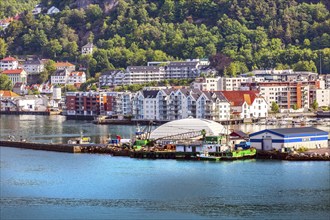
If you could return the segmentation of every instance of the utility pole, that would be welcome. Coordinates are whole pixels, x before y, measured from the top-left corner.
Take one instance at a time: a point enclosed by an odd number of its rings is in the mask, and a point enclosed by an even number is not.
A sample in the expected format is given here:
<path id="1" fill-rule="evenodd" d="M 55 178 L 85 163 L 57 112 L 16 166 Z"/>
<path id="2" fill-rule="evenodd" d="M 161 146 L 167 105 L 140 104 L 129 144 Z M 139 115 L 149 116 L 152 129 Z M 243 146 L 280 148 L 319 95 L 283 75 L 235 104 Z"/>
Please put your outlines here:
<path id="1" fill-rule="evenodd" d="M 320 50 L 319 59 L 319 74 L 322 74 L 322 58 L 321 60 L 322 56 L 321 52 Z"/>

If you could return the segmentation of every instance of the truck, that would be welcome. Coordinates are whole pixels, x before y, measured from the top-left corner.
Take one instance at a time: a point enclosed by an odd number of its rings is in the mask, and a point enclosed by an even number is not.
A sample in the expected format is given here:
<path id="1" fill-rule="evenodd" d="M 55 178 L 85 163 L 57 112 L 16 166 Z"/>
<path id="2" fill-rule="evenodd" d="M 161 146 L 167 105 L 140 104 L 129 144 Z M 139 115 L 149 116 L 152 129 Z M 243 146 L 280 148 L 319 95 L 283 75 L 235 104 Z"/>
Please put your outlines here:
<path id="1" fill-rule="evenodd" d="M 239 149 L 240 148 L 246 150 L 244 149 L 249 149 L 251 147 L 251 143 L 247 141 L 242 141 L 238 144 L 235 144 L 235 150 Z"/>

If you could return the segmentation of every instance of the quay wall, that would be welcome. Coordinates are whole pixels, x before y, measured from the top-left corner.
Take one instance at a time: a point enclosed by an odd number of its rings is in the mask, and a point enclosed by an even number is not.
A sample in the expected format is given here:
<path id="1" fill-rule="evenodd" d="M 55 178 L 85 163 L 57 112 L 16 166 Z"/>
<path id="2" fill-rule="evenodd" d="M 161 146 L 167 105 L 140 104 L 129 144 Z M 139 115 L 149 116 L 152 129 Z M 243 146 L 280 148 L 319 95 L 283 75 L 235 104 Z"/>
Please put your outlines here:
<path id="1" fill-rule="evenodd" d="M 26 149 L 40 150 L 51 151 L 59 152 L 74 153 L 79 153 L 81 150 L 80 146 L 69 145 L 61 144 L 57 144 L 37 143 L 28 142 L 10 141 L 6 141 L 0 140 L 0 146 L 9 147 L 19 148 Z"/>

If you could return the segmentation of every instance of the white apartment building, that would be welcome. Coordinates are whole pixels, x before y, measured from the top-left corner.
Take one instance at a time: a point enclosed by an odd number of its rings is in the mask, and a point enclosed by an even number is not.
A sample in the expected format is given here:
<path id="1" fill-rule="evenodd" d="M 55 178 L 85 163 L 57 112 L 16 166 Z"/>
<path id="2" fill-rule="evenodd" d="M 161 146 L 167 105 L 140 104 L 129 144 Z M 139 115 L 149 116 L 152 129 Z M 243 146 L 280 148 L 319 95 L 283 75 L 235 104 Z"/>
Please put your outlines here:
<path id="1" fill-rule="evenodd" d="M 10 57 L 3 58 L 5 59 L 0 60 L 0 70 L 13 70 L 18 69 L 18 62 L 15 58 L 8 56 Z"/>
<path id="2" fill-rule="evenodd" d="M 156 120 L 157 118 L 157 95 L 159 91 L 160 90 L 144 90 L 136 93 L 133 100 L 133 115 L 135 119 L 146 120 Z"/>
<path id="3" fill-rule="evenodd" d="M 319 107 L 330 107 L 330 88 L 326 89 L 317 89 L 314 91 L 315 95 L 313 99 L 311 100 L 310 101 L 310 105 L 311 103 L 311 106 L 315 99 L 316 101 L 317 102 Z"/>
<path id="4" fill-rule="evenodd" d="M 191 87 L 195 89 L 199 89 L 203 91 L 218 91 L 222 88 L 220 84 L 220 77 L 216 77 L 218 78 L 198 78 L 193 82 L 192 83 Z"/>
<path id="5" fill-rule="evenodd" d="M 247 119 L 264 118 L 268 116 L 268 111 L 266 101 L 256 91 L 203 91 L 196 89 L 172 89 L 150 90 L 141 91 L 134 97 L 133 106 L 133 115 L 135 119 L 146 120 L 157 120 L 168 121 L 187 118 L 189 117 L 213 120 L 218 121 L 225 121 L 231 119 Z"/>
<path id="6" fill-rule="evenodd" d="M 164 76 L 168 79 L 183 79 L 194 78 L 199 77 L 200 73 L 199 67 L 200 65 L 198 61 L 189 61 L 187 62 L 170 62 L 165 68 L 166 75 Z"/>
<path id="7" fill-rule="evenodd" d="M 119 70 L 108 70 L 110 71 L 103 72 L 100 77 L 99 80 L 100 85 L 101 87 L 106 86 L 113 87 L 111 86 L 122 85 L 123 83 L 123 79 L 124 81 L 125 74 L 123 71 Z"/>
<path id="8" fill-rule="evenodd" d="M 230 104 L 224 96 L 222 92 L 220 91 L 203 91 L 203 92 L 207 98 L 205 113 L 205 117 L 203 117 L 210 120 L 219 121 L 225 121 L 230 119 L 230 111 L 231 107 Z"/>
<path id="9" fill-rule="evenodd" d="M 234 77 L 230 78 L 226 77 L 221 77 L 223 78 L 219 78 L 219 90 L 226 91 L 231 91 L 240 90 L 241 84 L 247 82 L 251 82 L 252 80 L 252 78 L 246 77 Z"/>
<path id="10" fill-rule="evenodd" d="M 141 84 L 154 81 L 160 81 L 165 79 L 165 76 L 164 67 L 154 66 L 128 66 L 125 73 L 125 77 L 123 80 L 123 84 Z"/>

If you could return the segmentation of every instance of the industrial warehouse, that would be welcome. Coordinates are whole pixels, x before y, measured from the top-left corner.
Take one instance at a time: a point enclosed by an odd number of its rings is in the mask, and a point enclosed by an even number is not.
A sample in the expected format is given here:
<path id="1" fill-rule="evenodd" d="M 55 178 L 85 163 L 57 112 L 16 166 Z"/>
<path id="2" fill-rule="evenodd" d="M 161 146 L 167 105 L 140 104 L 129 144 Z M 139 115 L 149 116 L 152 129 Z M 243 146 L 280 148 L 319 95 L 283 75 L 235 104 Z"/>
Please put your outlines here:
<path id="1" fill-rule="evenodd" d="M 250 134 L 251 147 L 262 150 L 267 150 L 287 148 L 295 149 L 304 148 L 312 149 L 321 148 L 328 148 L 328 137 L 329 133 L 325 131 L 312 127 L 302 127 L 300 128 L 294 128 L 272 129 L 267 129 L 257 132 Z"/>

